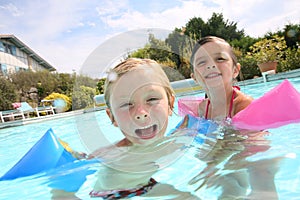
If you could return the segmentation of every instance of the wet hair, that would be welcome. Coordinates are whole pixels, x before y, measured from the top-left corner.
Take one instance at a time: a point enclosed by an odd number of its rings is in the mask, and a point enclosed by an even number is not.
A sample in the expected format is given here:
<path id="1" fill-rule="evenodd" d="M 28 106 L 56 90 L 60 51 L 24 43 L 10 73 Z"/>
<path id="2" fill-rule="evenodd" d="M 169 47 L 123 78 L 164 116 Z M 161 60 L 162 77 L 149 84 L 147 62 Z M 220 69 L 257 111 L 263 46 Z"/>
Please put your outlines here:
<path id="1" fill-rule="evenodd" d="M 165 89 L 170 107 L 173 111 L 173 106 L 170 104 L 172 95 L 173 96 L 175 96 L 175 93 L 170 84 L 169 80 L 167 76 L 160 65 L 155 61 L 150 59 L 129 58 L 124 61 L 120 63 L 108 72 L 108 75 L 105 82 L 104 91 L 104 96 L 106 104 L 111 109 L 110 100 L 113 83 L 115 83 L 121 77 L 128 72 L 133 71 L 142 67 L 148 67 L 152 69 L 160 79 L 161 80 L 161 84 L 164 88 Z"/>
<path id="2" fill-rule="evenodd" d="M 231 57 L 233 61 L 234 66 L 236 66 L 238 62 L 237 63 L 237 58 L 232 48 L 228 42 L 221 38 L 214 36 L 207 36 L 205 37 L 204 37 L 199 40 L 198 40 L 193 49 L 192 52 L 190 60 L 190 67 L 192 74 L 194 71 L 193 64 L 195 57 L 195 55 L 199 48 L 205 44 L 209 42 L 221 42 L 227 44 L 229 48 L 229 52 Z"/>

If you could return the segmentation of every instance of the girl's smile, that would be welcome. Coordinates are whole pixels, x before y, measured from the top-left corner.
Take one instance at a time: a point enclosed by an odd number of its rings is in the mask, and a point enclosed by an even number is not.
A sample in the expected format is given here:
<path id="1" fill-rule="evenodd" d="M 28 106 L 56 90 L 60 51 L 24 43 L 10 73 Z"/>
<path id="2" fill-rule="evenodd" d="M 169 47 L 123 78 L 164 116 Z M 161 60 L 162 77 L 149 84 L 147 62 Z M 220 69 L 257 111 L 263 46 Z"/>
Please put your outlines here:
<path id="1" fill-rule="evenodd" d="M 207 74 L 209 75 L 204 76 L 205 79 L 212 79 L 223 75 L 221 73 L 213 72 L 211 73 Z"/>

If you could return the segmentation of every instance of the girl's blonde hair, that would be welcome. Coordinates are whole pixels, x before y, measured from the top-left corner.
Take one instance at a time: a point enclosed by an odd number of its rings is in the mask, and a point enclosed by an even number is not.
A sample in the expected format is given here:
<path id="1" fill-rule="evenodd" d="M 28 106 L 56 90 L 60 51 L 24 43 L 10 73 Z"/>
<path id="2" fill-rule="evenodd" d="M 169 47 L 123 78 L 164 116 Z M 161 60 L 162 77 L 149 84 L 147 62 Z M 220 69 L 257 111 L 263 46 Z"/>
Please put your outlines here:
<path id="1" fill-rule="evenodd" d="M 168 78 L 161 66 L 156 61 L 149 59 L 129 58 L 119 64 L 109 71 L 105 82 L 104 91 L 104 96 L 106 104 L 109 108 L 111 107 L 110 102 L 111 93 L 112 89 L 112 85 L 121 77 L 128 72 L 138 69 L 141 67 L 148 67 L 152 69 L 160 79 L 161 80 L 161 84 L 164 88 L 166 92 L 168 99 L 169 104 L 172 110 L 173 110 L 173 105 L 171 105 L 171 97 L 176 95 L 175 94 L 171 86 Z"/>

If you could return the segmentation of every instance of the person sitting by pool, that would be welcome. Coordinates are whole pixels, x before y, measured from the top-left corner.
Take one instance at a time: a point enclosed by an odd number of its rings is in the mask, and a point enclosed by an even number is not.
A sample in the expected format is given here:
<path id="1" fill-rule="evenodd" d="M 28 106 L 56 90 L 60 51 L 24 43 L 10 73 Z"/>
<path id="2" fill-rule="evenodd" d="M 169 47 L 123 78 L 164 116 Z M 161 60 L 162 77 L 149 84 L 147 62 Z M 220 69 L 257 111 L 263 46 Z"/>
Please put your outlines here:
<path id="1" fill-rule="evenodd" d="M 209 36 L 203 38 L 197 42 L 193 50 L 191 58 L 191 76 L 204 90 L 207 96 L 199 105 L 198 114 L 207 119 L 215 119 L 222 120 L 225 118 L 230 118 L 248 106 L 252 102 L 253 98 L 242 93 L 238 88 L 233 86 L 234 82 L 233 82 L 239 74 L 241 66 L 237 61 L 237 59 L 230 45 L 224 40 L 217 37 Z"/>
<path id="2" fill-rule="evenodd" d="M 157 183 L 151 176 L 160 169 L 159 159 L 164 160 L 164 156 L 169 154 L 180 153 L 184 144 L 179 141 L 175 142 L 170 140 L 161 143 L 164 138 L 168 123 L 168 117 L 172 115 L 174 100 L 174 92 L 170 85 L 169 80 L 159 64 L 152 60 L 131 58 L 122 62 L 110 71 L 106 80 L 105 87 L 105 99 L 107 106 L 106 112 L 110 119 L 113 125 L 119 128 L 125 137 L 124 139 L 111 146 L 99 149 L 91 154 L 89 158 L 100 158 L 103 164 L 103 169 L 99 170 L 94 188 L 90 193 L 90 197 L 100 197 L 110 199 L 115 199 L 143 195 L 157 195 L 161 196 L 166 195 L 172 195 L 179 199 L 186 199 L 192 195 L 187 192 L 178 191 L 171 185 Z M 168 163 L 161 161 L 165 165 Z"/>

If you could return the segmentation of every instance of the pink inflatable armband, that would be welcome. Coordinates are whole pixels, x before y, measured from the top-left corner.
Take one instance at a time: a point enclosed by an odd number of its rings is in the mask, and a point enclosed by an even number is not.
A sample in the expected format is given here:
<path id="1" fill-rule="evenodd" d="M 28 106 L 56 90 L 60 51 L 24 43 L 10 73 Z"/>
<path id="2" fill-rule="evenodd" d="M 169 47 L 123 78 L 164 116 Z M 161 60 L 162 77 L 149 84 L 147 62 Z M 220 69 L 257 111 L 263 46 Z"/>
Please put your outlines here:
<path id="1" fill-rule="evenodd" d="M 192 115 L 193 116 L 198 117 L 198 106 L 200 102 L 205 98 L 201 97 L 195 97 L 191 96 L 193 97 L 185 97 L 178 99 L 178 113 L 180 116 L 184 116 L 188 114 Z"/>
<path id="2" fill-rule="evenodd" d="M 296 123 L 300 122 L 300 94 L 292 85 L 288 80 L 284 80 L 283 82 L 268 92 L 260 98 L 255 100 L 245 109 L 236 114 L 232 119 L 232 123 L 236 128 L 241 129 L 258 130 L 262 130 L 272 128 L 277 128 L 277 127 L 291 123 Z"/>

